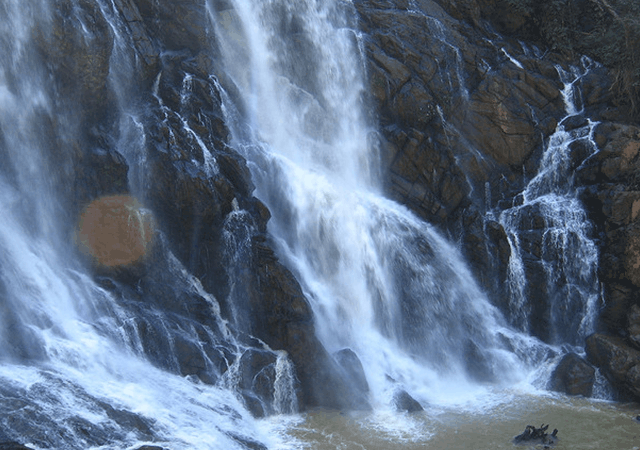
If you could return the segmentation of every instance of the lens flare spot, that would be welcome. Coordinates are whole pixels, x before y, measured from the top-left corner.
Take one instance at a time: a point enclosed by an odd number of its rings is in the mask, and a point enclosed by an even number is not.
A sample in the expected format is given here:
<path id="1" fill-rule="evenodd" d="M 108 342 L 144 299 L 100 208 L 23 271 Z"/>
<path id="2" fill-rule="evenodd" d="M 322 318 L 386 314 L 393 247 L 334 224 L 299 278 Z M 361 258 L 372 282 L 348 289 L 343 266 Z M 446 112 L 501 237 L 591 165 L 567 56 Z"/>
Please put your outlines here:
<path id="1" fill-rule="evenodd" d="M 151 213 L 143 209 L 141 204 L 133 197 L 126 195 L 117 195 L 99 198 L 88 205 L 81 215 L 79 224 L 78 239 L 81 249 L 92 256 L 99 264 L 110 267 L 132 264 L 140 260 L 148 251 L 152 243 L 155 226 Z"/>

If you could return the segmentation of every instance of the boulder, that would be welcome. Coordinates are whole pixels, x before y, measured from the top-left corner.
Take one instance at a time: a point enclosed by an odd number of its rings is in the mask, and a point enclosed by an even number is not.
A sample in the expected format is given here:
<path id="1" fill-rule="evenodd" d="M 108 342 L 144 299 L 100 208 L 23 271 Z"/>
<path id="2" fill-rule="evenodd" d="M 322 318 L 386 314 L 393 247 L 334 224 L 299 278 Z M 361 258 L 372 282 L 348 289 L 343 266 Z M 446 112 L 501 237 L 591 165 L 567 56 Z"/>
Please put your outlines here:
<path id="1" fill-rule="evenodd" d="M 601 334 L 593 334 L 586 339 L 586 350 L 589 361 L 601 369 L 603 373 L 617 390 L 624 395 L 630 394 L 636 398 L 640 398 L 640 351 L 630 346 L 624 339 L 620 337 Z"/>
<path id="2" fill-rule="evenodd" d="M 552 373 L 549 385 L 549 389 L 571 395 L 581 395 L 585 397 L 591 397 L 593 390 L 593 386 L 595 382 L 595 369 L 575 353 L 569 353 L 563 357 Z"/>
<path id="3" fill-rule="evenodd" d="M 403 389 L 399 389 L 394 392 L 392 401 L 394 406 L 397 411 L 401 412 L 405 412 L 412 413 L 424 411 L 424 409 L 421 404 L 412 397 Z"/>
<path id="4" fill-rule="evenodd" d="M 346 373 L 349 379 L 353 384 L 356 390 L 357 390 L 364 394 L 369 393 L 369 387 L 363 367 L 356 353 L 352 350 L 348 348 L 340 350 L 333 355 L 340 366 Z"/>

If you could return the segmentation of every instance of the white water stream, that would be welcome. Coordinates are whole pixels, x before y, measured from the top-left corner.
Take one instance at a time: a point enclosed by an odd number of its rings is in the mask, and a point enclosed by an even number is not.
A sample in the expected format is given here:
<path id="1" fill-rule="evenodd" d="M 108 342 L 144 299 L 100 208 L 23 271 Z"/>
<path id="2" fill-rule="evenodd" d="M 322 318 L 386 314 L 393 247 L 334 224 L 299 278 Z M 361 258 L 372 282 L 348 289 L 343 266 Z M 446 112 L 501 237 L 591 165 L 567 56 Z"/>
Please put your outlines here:
<path id="1" fill-rule="evenodd" d="M 330 352 L 351 348 L 362 362 L 375 408 L 391 408 L 393 394 L 400 387 L 424 404 L 461 404 L 487 393 L 486 384 L 507 385 L 523 380 L 536 362 L 522 356 L 539 355 L 543 345 L 509 329 L 502 318 L 479 289 L 457 251 L 424 222 L 403 207 L 381 196 L 378 183 L 379 160 L 370 135 L 375 127 L 365 120 L 363 97 L 364 65 L 359 33 L 354 30 L 355 13 L 350 3 L 323 1 L 256 1 L 233 0 L 233 8 L 212 12 L 226 68 L 242 97 L 248 123 L 238 123 L 239 115 L 227 97 L 225 107 L 234 132 L 234 145 L 243 150 L 251 164 L 258 195 L 273 213 L 269 229 L 280 255 L 299 278 L 314 310 L 318 336 Z"/>
<path id="2" fill-rule="evenodd" d="M 137 309 L 128 309 L 136 298 L 119 298 L 93 281 L 76 256 L 58 207 L 57 191 L 68 167 L 47 160 L 52 144 L 41 131 L 42 121 L 53 120 L 66 143 L 78 132 L 65 114 L 55 111 L 56 100 L 47 86 L 47 72 L 33 48 L 34 29 L 47 27 L 50 2 L 0 0 L 0 42 L 6 51 L 0 54 L 0 294 L 0 440 L 17 440 L 38 449 L 47 447 L 89 449 L 134 449 L 145 443 L 172 449 L 235 449 L 260 442 L 273 449 L 310 448 L 379 448 L 422 446 L 440 432 L 442 449 L 467 413 L 478 419 L 535 390 L 530 383 L 540 378 L 534 369 L 549 347 L 510 328 L 473 280 L 458 252 L 429 226 L 401 206 L 380 196 L 377 153 L 371 137 L 375 127 L 364 118 L 364 63 L 352 3 L 315 0 L 279 1 L 232 0 L 233 9 L 210 10 L 227 70 L 242 95 L 247 117 L 242 117 L 227 96 L 225 105 L 237 148 L 242 150 L 251 164 L 259 196 L 273 213 L 269 231 L 282 259 L 296 273 L 315 312 L 318 335 L 329 351 L 351 348 L 361 360 L 371 389 L 372 416 L 357 421 L 360 429 L 343 416 L 327 426 L 326 417 L 279 416 L 261 421 L 252 418 L 234 392 L 233 366 L 217 386 L 206 385 L 191 377 L 180 376 L 151 364 L 135 331 L 139 318 Z M 135 190 L 144 185 L 144 155 L 130 153 L 145 137 L 141 123 L 131 111 L 124 113 L 117 146 L 131 165 L 130 182 Z M 220 315 L 217 303 L 172 255 L 167 255 L 168 272 L 180 289 L 205 299 L 228 346 L 239 346 Z M 116 41 L 111 78 L 115 84 L 127 79 L 127 47 L 111 2 L 95 0 L 109 18 Z M 290 389 L 292 366 L 282 354 L 275 365 L 274 413 L 290 413 L 295 402 Z M 441 418 L 429 423 L 392 412 L 392 395 L 402 388 Z M 196 341 L 196 331 L 157 312 L 158 339 L 174 350 L 176 334 Z M 334 434 L 347 440 L 354 430 L 362 436 L 333 445 Z M 231 213 L 226 226 L 231 229 L 242 210 Z M 386 436 L 381 443 L 371 443 L 370 432 Z M 127 92 L 119 91 L 120 108 L 126 109 Z M 214 172 L 216 162 L 206 158 L 205 167 Z"/>

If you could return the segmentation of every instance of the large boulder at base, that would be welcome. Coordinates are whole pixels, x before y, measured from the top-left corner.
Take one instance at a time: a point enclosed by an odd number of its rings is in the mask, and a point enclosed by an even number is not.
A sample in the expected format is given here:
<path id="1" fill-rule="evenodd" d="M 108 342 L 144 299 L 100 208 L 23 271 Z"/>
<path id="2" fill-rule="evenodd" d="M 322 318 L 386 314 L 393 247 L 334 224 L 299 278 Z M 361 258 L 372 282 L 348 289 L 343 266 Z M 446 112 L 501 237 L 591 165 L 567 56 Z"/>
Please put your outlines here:
<path id="1" fill-rule="evenodd" d="M 392 402 L 396 410 L 400 412 L 406 412 L 411 413 L 425 411 L 421 404 L 412 397 L 403 389 L 399 389 L 394 392 Z"/>
<path id="2" fill-rule="evenodd" d="M 624 396 L 630 395 L 640 400 L 640 351 L 633 348 L 623 339 L 619 337 L 601 334 L 593 334 L 586 339 L 586 349 L 589 361 L 601 369 L 604 374 L 618 391 Z"/>
<path id="3" fill-rule="evenodd" d="M 355 389 L 363 393 L 369 392 L 369 387 L 363 367 L 360 360 L 355 352 L 348 348 L 340 350 L 333 355 L 340 366 L 346 373 L 349 378 L 354 385 Z"/>
<path id="4" fill-rule="evenodd" d="M 587 397 L 591 397 L 593 390 L 593 386 L 595 382 L 595 369 L 575 353 L 570 353 L 564 356 L 552 374 L 548 389 L 565 393 L 571 395 L 581 395 Z"/>

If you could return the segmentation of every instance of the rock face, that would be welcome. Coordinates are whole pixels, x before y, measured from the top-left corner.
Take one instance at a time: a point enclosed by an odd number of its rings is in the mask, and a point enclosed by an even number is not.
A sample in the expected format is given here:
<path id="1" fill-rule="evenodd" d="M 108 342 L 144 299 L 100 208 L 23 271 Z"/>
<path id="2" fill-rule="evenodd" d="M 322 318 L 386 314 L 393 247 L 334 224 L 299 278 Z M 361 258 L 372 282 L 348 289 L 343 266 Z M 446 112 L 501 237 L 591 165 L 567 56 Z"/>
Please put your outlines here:
<path id="1" fill-rule="evenodd" d="M 601 334 L 594 334 L 587 339 L 587 344 L 586 349 L 589 360 L 602 369 L 609 380 L 621 391 L 623 398 L 630 395 L 636 398 L 640 396 L 640 351 L 628 345 L 622 338 Z"/>
<path id="2" fill-rule="evenodd" d="M 578 180 L 585 186 L 582 197 L 591 214 L 597 221 L 602 238 L 600 276 L 606 287 L 608 300 L 602 315 L 603 322 L 612 331 L 624 330 L 627 324 L 627 316 L 630 307 L 640 300 L 637 296 L 640 280 L 637 269 L 640 268 L 640 241 L 638 241 L 640 202 L 637 176 L 640 147 L 640 128 L 630 125 L 602 122 L 596 130 L 596 139 L 602 150 L 586 161 L 577 171 Z"/>
<path id="3" fill-rule="evenodd" d="M 599 122 L 593 135 L 599 150 L 594 154 L 579 143 L 570 148 L 570 173 L 575 173 L 573 181 L 594 227 L 592 236 L 600 250 L 598 275 L 604 288 L 602 323 L 609 332 L 630 338 L 619 342 L 623 351 L 636 344 L 638 321 L 630 308 L 639 305 L 637 219 L 640 208 L 637 177 L 638 129 L 633 120 L 633 87 L 621 96 L 611 86 L 639 68 L 620 55 L 633 54 L 637 44 L 635 28 L 626 30 L 633 38 L 619 47 L 612 31 L 624 26 L 624 17 L 633 17 L 630 2 L 587 2 L 580 7 L 598 9 L 589 19 L 576 21 L 576 3 L 488 0 L 393 2 L 383 1 L 356 1 L 363 29 L 370 81 L 370 98 L 381 126 L 380 137 L 388 194 L 457 240 L 481 284 L 513 324 L 550 343 L 557 339 L 551 312 L 553 293 L 549 288 L 543 244 L 547 231 L 544 217 L 531 204 L 517 230 L 526 285 L 523 291 L 527 320 L 521 321 L 510 306 L 509 277 L 512 246 L 498 217 L 504 209 L 523 204 L 521 192 L 538 171 L 543 147 L 566 113 L 562 95 L 563 81 L 559 72 L 581 64 L 579 59 L 554 50 L 576 49 L 597 58 L 604 66 L 591 65 L 588 73 L 578 83 L 581 93 L 576 106 L 581 112 L 561 122 L 567 132 L 586 125 L 586 117 Z M 611 55 L 604 55 L 602 42 L 610 42 L 620 63 Z M 487 27 L 489 23 L 502 32 L 500 36 Z"/>
<path id="4" fill-rule="evenodd" d="M 465 15 L 479 10 L 472 2 L 457 2 L 467 6 L 452 16 L 436 1 L 421 1 L 408 15 L 402 2 L 357 2 L 366 36 L 372 100 L 379 114 L 389 195 L 413 209 L 419 215 L 449 233 L 460 236 L 464 251 L 482 284 L 498 305 L 507 310 L 506 280 L 510 249 L 504 230 L 499 222 L 486 217 L 486 210 L 512 205 L 512 200 L 523 187 L 524 179 L 536 172 L 544 138 L 552 133 L 563 114 L 564 106 L 560 93 L 562 86 L 553 61 L 512 47 L 507 41 L 489 39 L 487 30 L 467 23 L 474 18 Z M 408 95 L 414 104 L 407 104 Z"/>

